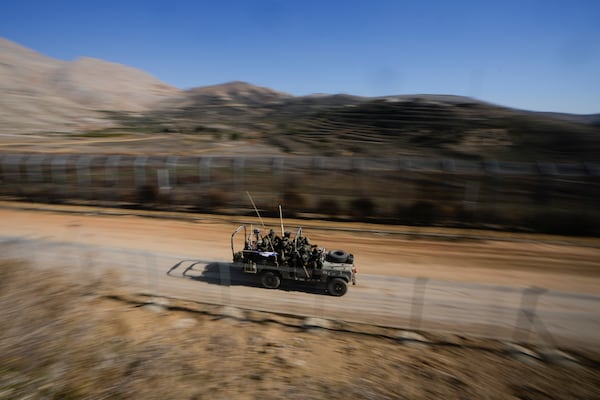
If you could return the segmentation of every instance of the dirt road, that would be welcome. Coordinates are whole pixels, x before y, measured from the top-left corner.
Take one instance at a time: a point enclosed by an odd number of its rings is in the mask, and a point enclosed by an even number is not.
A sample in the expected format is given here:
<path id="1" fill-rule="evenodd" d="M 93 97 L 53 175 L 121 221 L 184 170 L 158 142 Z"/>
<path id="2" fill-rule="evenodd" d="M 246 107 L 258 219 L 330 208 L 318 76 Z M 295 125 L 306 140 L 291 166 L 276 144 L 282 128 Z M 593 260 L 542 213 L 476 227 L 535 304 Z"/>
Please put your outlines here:
<path id="1" fill-rule="evenodd" d="M 313 242 L 331 248 L 343 248 L 354 252 L 360 273 L 409 277 L 426 277 L 442 280 L 525 286 L 538 286 L 555 290 L 600 294 L 600 239 L 581 239 L 527 235 L 497 235 L 503 240 L 480 240 L 464 239 L 457 231 L 421 230 L 414 228 L 396 228 L 367 224 L 348 224 L 320 223 L 318 228 L 311 228 L 311 221 L 286 220 L 286 229 L 293 230 L 300 225 Z M 137 250 L 151 250 L 208 259 L 226 261 L 231 259 L 230 234 L 241 222 L 258 224 L 255 217 L 218 217 L 210 215 L 184 215 L 187 220 L 177 220 L 182 214 L 166 214 L 174 218 L 156 218 L 156 214 L 148 213 L 148 218 L 121 210 L 106 210 L 93 208 L 26 205 L 20 203 L 0 202 L 0 234 L 7 236 L 22 236 Z M 278 228 L 279 221 L 264 219 L 269 226 Z M 486 232 L 470 232 L 469 237 L 479 235 L 486 238 Z M 322 225 L 340 230 L 321 229 Z M 446 235 L 441 239 L 430 233 Z"/>
<path id="2" fill-rule="evenodd" d="M 56 207 L 42 211 L 22 208 L 22 204 L 0 203 L 0 235 L 5 241 L 19 237 L 18 256 L 34 257 L 37 264 L 73 266 L 90 275 L 108 269 L 117 270 L 127 287 L 164 296 L 237 305 L 267 310 L 360 321 L 391 326 L 406 326 L 460 330 L 468 329 L 475 334 L 515 337 L 519 328 L 532 329 L 540 325 L 518 326 L 526 288 L 533 286 L 546 289 L 526 300 L 534 302 L 541 327 L 557 340 L 570 339 L 587 346 L 599 346 L 595 333 L 600 329 L 600 317 L 596 311 L 600 300 L 600 240 L 499 235 L 499 240 L 473 240 L 473 233 L 462 235 L 455 231 L 425 230 L 356 224 L 333 224 L 317 227 L 314 223 L 286 220 L 287 228 L 293 231 L 300 223 L 312 241 L 328 248 L 344 248 L 354 253 L 359 270 L 359 284 L 342 298 L 334 298 L 296 289 L 271 291 L 249 285 L 218 285 L 202 279 L 205 266 L 231 260 L 230 235 L 240 222 L 257 223 L 254 219 L 196 215 L 189 219 L 172 219 L 181 215 L 159 215 L 133 216 L 118 210 L 101 210 L 90 208 Z M 278 227 L 278 221 L 265 221 L 272 227 Z"/>

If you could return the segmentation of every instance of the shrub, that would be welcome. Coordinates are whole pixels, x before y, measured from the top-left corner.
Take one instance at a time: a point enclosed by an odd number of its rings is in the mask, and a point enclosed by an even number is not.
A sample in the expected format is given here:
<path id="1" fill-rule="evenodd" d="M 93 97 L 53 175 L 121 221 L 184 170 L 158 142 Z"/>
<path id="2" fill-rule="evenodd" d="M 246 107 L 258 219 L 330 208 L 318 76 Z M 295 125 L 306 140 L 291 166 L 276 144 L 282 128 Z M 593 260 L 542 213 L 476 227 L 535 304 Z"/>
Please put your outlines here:
<path id="1" fill-rule="evenodd" d="M 150 203 L 155 203 L 158 198 L 158 189 L 156 185 L 146 184 L 139 187 L 137 195 L 137 201 L 140 205 L 144 205 Z"/>
<path id="2" fill-rule="evenodd" d="M 317 207 L 315 211 L 319 213 L 334 217 L 339 215 L 341 212 L 341 208 L 339 204 L 336 200 L 332 199 L 320 199 L 318 203 Z"/>
<path id="3" fill-rule="evenodd" d="M 222 207 L 226 205 L 228 200 L 228 196 L 227 193 L 219 189 L 209 189 L 206 195 L 208 202 L 210 207 Z"/>
<path id="4" fill-rule="evenodd" d="M 283 199 L 282 204 L 286 211 L 294 215 L 306 208 L 306 201 L 303 196 L 293 189 L 287 189 L 283 194 Z"/>
<path id="5" fill-rule="evenodd" d="M 573 212 L 558 211 L 554 212 L 542 212 L 531 216 L 525 222 L 528 227 L 536 231 L 550 234 L 573 235 L 598 235 L 600 231 L 600 221 L 596 217 L 579 212 Z"/>
<path id="6" fill-rule="evenodd" d="M 397 206 L 397 214 L 398 222 L 402 224 L 424 226 L 433 224 L 439 218 L 439 211 L 434 203 L 422 201 L 419 201 L 409 206 Z"/>
<path id="7" fill-rule="evenodd" d="M 213 211 L 218 208 L 224 207 L 228 202 L 228 193 L 220 189 L 214 188 L 212 188 L 201 194 L 196 202 L 196 208 L 201 211 Z"/>
<path id="8" fill-rule="evenodd" d="M 433 203 L 420 201 L 413 204 L 410 209 L 410 217 L 413 225 L 431 225 L 438 217 L 437 207 Z"/>
<path id="9" fill-rule="evenodd" d="M 362 197 L 355 199 L 350 202 L 350 216 L 357 218 L 363 218 L 372 217 L 375 211 L 376 207 L 375 203 L 369 198 Z"/>

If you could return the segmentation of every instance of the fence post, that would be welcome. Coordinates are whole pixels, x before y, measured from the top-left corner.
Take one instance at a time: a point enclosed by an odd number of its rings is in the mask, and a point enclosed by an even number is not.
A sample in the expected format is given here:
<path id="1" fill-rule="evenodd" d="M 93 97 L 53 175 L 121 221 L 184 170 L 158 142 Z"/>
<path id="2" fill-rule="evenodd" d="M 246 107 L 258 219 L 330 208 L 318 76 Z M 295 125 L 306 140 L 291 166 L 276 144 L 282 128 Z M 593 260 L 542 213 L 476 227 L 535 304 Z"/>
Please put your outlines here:
<path id="1" fill-rule="evenodd" d="M 164 168 L 166 169 L 158 169 L 156 170 L 157 176 L 157 182 L 159 189 L 160 192 L 166 192 L 170 191 L 171 187 L 170 182 L 170 178 L 169 169 Z"/>
<path id="2" fill-rule="evenodd" d="M 9 181 L 10 174 L 9 169 L 12 169 L 13 174 L 16 178 L 14 181 L 20 182 L 20 163 L 23 156 L 19 154 L 11 154 L 3 158 L 3 172 L 5 176 L 5 181 Z"/>
<path id="3" fill-rule="evenodd" d="M 283 171 L 284 165 L 284 161 L 283 157 L 274 157 L 272 160 L 272 167 L 275 173 L 279 175 L 281 175 Z"/>
<path id="4" fill-rule="evenodd" d="M 52 163 L 52 178 L 54 183 L 57 184 L 64 183 L 66 180 L 66 166 L 69 156 L 65 155 L 60 155 L 53 158 Z"/>
<path id="5" fill-rule="evenodd" d="M 479 198 L 480 182 L 467 181 L 465 188 L 464 202 L 463 200 L 464 208 L 467 210 L 473 211 L 476 210 Z"/>
<path id="6" fill-rule="evenodd" d="M 515 330 L 513 334 L 513 342 L 527 342 L 532 327 L 535 323 L 535 319 L 537 318 L 536 311 L 537 303 L 540 295 L 546 292 L 548 290 L 538 287 L 529 287 L 524 290 L 522 296 L 521 303 L 516 323 Z"/>
<path id="7" fill-rule="evenodd" d="M 159 284 L 156 267 L 156 260 L 154 254 L 150 252 L 142 252 L 145 259 L 145 265 L 147 273 L 148 283 L 148 293 L 152 295 L 152 297 L 160 297 Z"/>
<path id="8" fill-rule="evenodd" d="M 271 165 L 275 180 L 273 181 L 272 185 L 272 189 L 273 193 L 278 193 L 280 189 L 285 186 L 284 159 L 283 157 L 273 157 L 271 160 Z"/>
<path id="9" fill-rule="evenodd" d="M 107 158 L 105 165 L 105 173 L 107 182 L 111 182 L 113 186 L 117 186 L 119 178 L 118 173 L 118 169 L 121 157 L 118 155 L 114 155 Z"/>
<path id="10" fill-rule="evenodd" d="M 170 177 L 170 181 L 169 183 L 171 184 L 169 188 L 176 186 L 177 182 L 177 168 L 180 156 L 169 156 L 166 162 L 166 166 L 168 170 L 168 176 Z"/>
<path id="11" fill-rule="evenodd" d="M 42 162 L 47 157 L 44 155 L 34 154 L 27 159 L 27 167 L 28 179 L 29 183 L 38 183 L 43 182 L 43 173 L 41 167 Z"/>
<path id="12" fill-rule="evenodd" d="M 313 171 L 315 173 L 319 173 L 323 168 L 324 164 L 323 157 L 313 157 L 312 161 Z"/>
<path id="13" fill-rule="evenodd" d="M 231 279 L 230 264 L 225 262 L 219 262 L 219 271 L 221 291 L 221 301 L 223 305 L 229 305 L 231 302 L 230 289 L 231 283 Z"/>
<path id="14" fill-rule="evenodd" d="M 91 183 L 90 172 L 90 166 L 91 162 L 94 157 L 92 156 L 80 156 L 76 164 L 78 180 L 78 184 L 80 187 L 80 191 L 82 195 L 89 193 L 89 188 Z"/>
<path id="15" fill-rule="evenodd" d="M 148 156 L 137 156 L 134 161 L 134 169 L 135 181 L 136 187 L 144 186 L 146 178 L 146 167 Z"/>
<path id="16" fill-rule="evenodd" d="M 208 156 L 209 157 L 202 157 L 199 162 L 199 178 L 200 183 L 204 183 L 208 185 L 210 185 L 211 179 L 211 171 L 212 157 Z"/>
<path id="17" fill-rule="evenodd" d="M 415 281 L 413 292 L 413 296 L 411 308 L 411 312 L 410 327 L 415 330 L 420 329 L 421 325 L 426 285 L 429 279 L 422 277 L 418 277 Z"/>
<path id="18" fill-rule="evenodd" d="M 485 173 L 490 174 L 499 174 L 501 170 L 499 164 L 497 160 L 484 160 L 483 163 L 482 168 Z"/>

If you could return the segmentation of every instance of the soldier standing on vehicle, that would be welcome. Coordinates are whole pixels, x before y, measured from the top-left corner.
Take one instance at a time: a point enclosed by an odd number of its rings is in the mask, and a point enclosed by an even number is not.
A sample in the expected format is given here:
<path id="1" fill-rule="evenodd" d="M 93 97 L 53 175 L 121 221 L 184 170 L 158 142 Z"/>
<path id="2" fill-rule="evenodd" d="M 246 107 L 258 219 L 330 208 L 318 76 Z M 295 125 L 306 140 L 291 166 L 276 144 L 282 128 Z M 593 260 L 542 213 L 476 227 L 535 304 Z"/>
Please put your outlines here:
<path id="1" fill-rule="evenodd" d="M 296 252 L 298 257 L 298 261 L 304 266 L 305 266 L 308 260 L 310 250 L 310 246 L 306 243 L 308 243 L 308 239 L 307 238 L 303 236 L 299 236 L 297 241 Z"/>

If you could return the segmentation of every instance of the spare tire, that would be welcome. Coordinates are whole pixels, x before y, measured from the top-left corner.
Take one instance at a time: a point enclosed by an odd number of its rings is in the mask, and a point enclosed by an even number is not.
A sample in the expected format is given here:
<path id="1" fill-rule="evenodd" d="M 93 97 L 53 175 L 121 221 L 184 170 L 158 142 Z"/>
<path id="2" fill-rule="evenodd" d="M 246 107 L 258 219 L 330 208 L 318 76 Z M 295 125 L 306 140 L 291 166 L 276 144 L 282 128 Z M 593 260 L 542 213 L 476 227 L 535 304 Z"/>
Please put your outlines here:
<path id="1" fill-rule="evenodd" d="M 327 255 L 327 257 L 328 261 L 340 263 L 345 263 L 347 260 L 349 255 L 350 254 L 343 250 L 335 249 L 337 250 L 331 250 Z"/>

